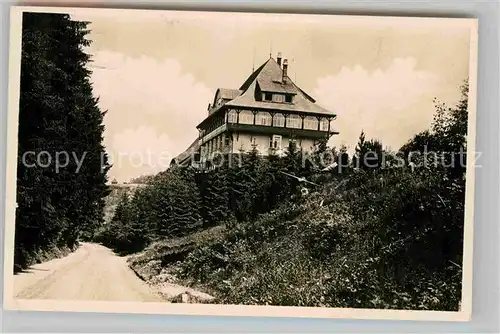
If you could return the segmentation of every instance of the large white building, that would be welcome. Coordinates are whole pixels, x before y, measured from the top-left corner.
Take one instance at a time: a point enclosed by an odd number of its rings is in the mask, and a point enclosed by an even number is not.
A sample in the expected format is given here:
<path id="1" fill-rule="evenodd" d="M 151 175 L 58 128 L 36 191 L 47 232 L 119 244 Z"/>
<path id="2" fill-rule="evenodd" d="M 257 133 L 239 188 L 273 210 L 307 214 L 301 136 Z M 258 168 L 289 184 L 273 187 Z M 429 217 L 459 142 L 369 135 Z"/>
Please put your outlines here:
<path id="1" fill-rule="evenodd" d="M 211 160 L 217 154 L 226 154 L 248 152 L 255 146 L 262 155 L 268 155 L 271 149 L 277 154 L 283 153 L 288 146 L 291 139 L 295 140 L 298 147 L 305 151 L 311 151 L 316 143 L 323 138 L 329 139 L 332 134 L 339 134 L 333 128 L 331 122 L 337 117 L 334 113 L 318 105 L 312 97 L 297 86 L 288 76 L 288 62 L 278 54 L 276 60 L 271 57 L 248 77 L 239 89 L 217 89 L 213 100 L 208 107 L 208 115 L 197 127 L 199 131 L 199 137 L 190 146 L 187 150 L 174 159 L 177 164 L 185 165 L 194 162 L 204 163 Z"/>

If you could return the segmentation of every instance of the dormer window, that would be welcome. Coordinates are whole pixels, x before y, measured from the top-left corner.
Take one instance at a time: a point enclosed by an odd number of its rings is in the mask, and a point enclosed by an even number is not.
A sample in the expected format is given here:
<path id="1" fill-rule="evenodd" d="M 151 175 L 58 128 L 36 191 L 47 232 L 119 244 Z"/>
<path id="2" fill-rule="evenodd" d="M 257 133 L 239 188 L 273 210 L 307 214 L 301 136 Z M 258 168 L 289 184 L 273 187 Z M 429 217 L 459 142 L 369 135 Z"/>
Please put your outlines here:
<path id="1" fill-rule="evenodd" d="M 263 100 L 266 101 L 270 101 L 278 103 L 293 103 L 293 94 L 273 93 L 269 92 L 265 92 L 260 96 L 263 96 Z"/>
<path id="2" fill-rule="evenodd" d="M 276 102 L 280 103 L 284 102 L 284 95 L 282 94 L 273 94 L 272 100 L 274 101 L 272 102 Z"/>

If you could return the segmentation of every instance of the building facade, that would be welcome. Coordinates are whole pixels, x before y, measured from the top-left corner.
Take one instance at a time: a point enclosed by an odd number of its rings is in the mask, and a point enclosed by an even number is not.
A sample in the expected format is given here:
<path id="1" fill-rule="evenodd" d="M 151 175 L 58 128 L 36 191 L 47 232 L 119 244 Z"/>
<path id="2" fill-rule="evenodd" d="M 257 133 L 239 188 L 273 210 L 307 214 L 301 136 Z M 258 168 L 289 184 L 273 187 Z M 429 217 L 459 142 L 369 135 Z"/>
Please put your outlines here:
<path id="1" fill-rule="evenodd" d="M 288 146 L 290 140 L 294 140 L 298 148 L 309 153 L 320 139 L 330 138 L 334 134 L 339 134 L 333 129 L 332 122 L 336 117 L 334 113 L 319 106 L 313 98 L 297 86 L 288 76 L 288 62 L 278 54 L 276 60 L 271 57 L 248 77 L 239 89 L 217 89 L 213 100 L 208 107 L 208 116 L 196 127 L 199 131 L 199 136 L 190 146 L 187 150 L 173 160 L 182 166 L 190 163 L 205 164 L 216 156 L 250 151 L 254 146 L 263 155 L 268 155 L 271 151 L 279 155 L 284 153 Z"/>

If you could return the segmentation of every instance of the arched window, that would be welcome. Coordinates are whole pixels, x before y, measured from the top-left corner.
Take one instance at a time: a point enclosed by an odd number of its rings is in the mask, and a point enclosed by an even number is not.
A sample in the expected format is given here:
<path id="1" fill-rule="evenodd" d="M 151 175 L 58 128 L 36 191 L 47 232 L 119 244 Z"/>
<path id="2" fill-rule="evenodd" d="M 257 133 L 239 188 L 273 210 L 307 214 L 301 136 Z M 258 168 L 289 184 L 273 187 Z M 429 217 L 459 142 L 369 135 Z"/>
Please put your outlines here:
<path id="1" fill-rule="evenodd" d="M 319 129 L 318 128 L 318 119 L 314 116 L 308 116 L 304 118 L 304 129 L 315 130 Z"/>
<path id="2" fill-rule="evenodd" d="M 272 119 L 270 114 L 267 112 L 258 112 L 256 115 L 256 125 L 272 126 L 271 125 Z"/>
<path id="3" fill-rule="evenodd" d="M 320 131 L 328 131 L 329 123 L 330 121 L 326 118 L 322 118 L 320 124 Z"/>
<path id="4" fill-rule="evenodd" d="M 291 114 L 293 115 L 289 115 L 287 119 L 287 128 L 301 128 L 302 126 L 302 119 L 299 115 Z"/>
<path id="5" fill-rule="evenodd" d="M 284 118 L 283 114 L 278 113 L 274 115 L 273 122 L 273 126 L 278 127 L 284 127 L 285 117 Z"/>
<path id="6" fill-rule="evenodd" d="M 237 123 L 237 112 L 233 109 L 228 112 L 228 123 Z"/>
<path id="7" fill-rule="evenodd" d="M 253 124 L 253 118 L 254 116 L 252 112 L 248 110 L 244 110 L 240 112 L 239 117 L 239 123 L 242 124 Z"/>

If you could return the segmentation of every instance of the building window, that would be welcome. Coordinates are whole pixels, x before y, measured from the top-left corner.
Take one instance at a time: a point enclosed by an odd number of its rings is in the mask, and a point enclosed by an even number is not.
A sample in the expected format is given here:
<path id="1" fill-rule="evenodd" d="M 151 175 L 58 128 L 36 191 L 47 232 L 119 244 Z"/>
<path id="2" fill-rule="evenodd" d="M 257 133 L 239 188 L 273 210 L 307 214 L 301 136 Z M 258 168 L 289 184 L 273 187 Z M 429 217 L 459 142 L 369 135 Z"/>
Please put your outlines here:
<path id="1" fill-rule="evenodd" d="M 273 126 L 278 127 L 284 127 L 285 120 L 285 116 L 284 118 L 283 114 L 278 113 L 274 115 L 273 122 Z"/>
<path id="2" fill-rule="evenodd" d="M 288 103 L 292 103 L 293 101 L 293 96 L 292 94 L 289 94 L 285 95 L 285 102 Z"/>
<path id="3" fill-rule="evenodd" d="M 239 117 L 239 123 L 242 124 L 253 124 L 253 118 L 254 116 L 252 112 L 248 110 L 244 110 L 240 112 Z"/>
<path id="4" fill-rule="evenodd" d="M 325 118 L 322 118 L 320 122 L 320 131 L 328 131 L 329 124 L 329 120 Z"/>
<path id="5" fill-rule="evenodd" d="M 234 110 L 230 110 L 228 113 L 228 123 L 237 123 L 237 112 Z"/>
<path id="6" fill-rule="evenodd" d="M 306 116 L 304 120 L 304 129 L 315 130 L 319 129 L 318 128 L 318 120 L 316 117 L 312 116 Z"/>
<path id="7" fill-rule="evenodd" d="M 271 126 L 272 119 L 271 115 L 267 112 L 260 112 L 256 114 L 256 124 L 258 125 Z"/>
<path id="8" fill-rule="evenodd" d="M 270 148 L 278 150 L 281 150 L 282 137 L 279 135 L 273 135 L 270 139 Z"/>
<path id="9" fill-rule="evenodd" d="M 282 94 L 273 94 L 272 99 L 273 102 L 277 102 L 280 103 L 284 102 L 284 95 Z"/>
<path id="10" fill-rule="evenodd" d="M 224 139 L 224 144 L 225 146 L 229 146 L 230 144 L 230 140 L 229 135 L 226 135 Z"/>
<path id="11" fill-rule="evenodd" d="M 295 115 L 291 114 L 287 119 L 287 128 L 301 128 L 302 126 L 302 119 L 299 115 Z"/>
<path id="12" fill-rule="evenodd" d="M 268 92 L 264 93 L 264 100 L 267 101 L 272 101 L 273 97 L 273 94 L 271 93 L 266 93 Z"/>

